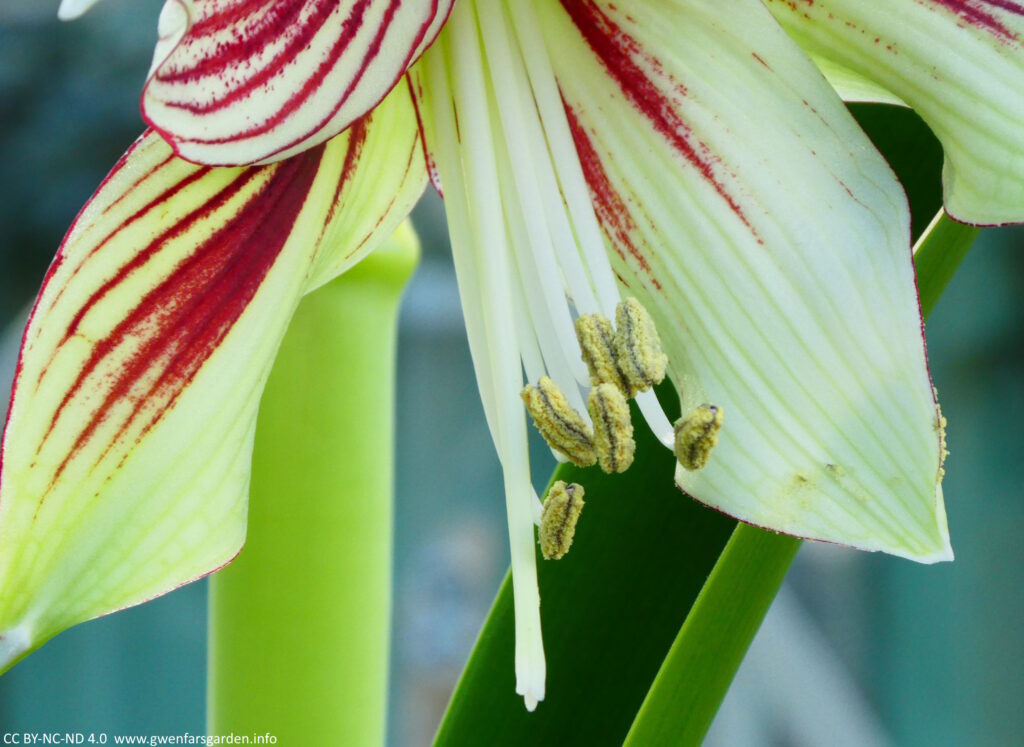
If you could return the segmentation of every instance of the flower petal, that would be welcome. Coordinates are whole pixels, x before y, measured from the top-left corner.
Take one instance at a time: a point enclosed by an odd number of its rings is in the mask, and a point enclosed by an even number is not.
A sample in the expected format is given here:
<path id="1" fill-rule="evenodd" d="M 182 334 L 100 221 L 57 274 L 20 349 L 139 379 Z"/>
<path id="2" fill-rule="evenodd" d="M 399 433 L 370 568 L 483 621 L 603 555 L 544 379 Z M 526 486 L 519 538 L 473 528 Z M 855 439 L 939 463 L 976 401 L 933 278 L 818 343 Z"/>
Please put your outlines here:
<path id="1" fill-rule="evenodd" d="M 160 17 L 159 40 L 143 97 L 143 116 L 170 142 L 179 156 L 196 162 L 214 164 L 242 164 L 278 160 L 323 142 L 341 131 L 380 102 L 435 37 L 447 17 L 453 0 L 279 0 L 273 3 L 244 0 L 167 0 Z"/>
<path id="2" fill-rule="evenodd" d="M 65 21 L 75 20 L 83 15 L 100 0 L 62 0 L 58 10 L 58 19 Z"/>
<path id="3" fill-rule="evenodd" d="M 415 206 L 425 189 L 427 177 L 417 121 L 407 83 L 403 80 L 371 113 L 356 121 L 345 134 L 348 139 L 340 179 L 334 194 L 328 220 L 320 238 L 322 248 L 307 282 L 307 293 L 330 281 L 365 257 L 383 240 L 392 234 Z"/>
<path id="4" fill-rule="evenodd" d="M 938 483 L 940 468 L 939 420 L 928 375 L 911 259 L 907 202 L 893 174 L 814 67 L 755 0 L 634 1 L 630 3 L 561 1 L 561 5 L 536 3 L 585 173 L 619 276 L 656 316 L 685 412 L 706 401 L 725 408 L 721 438 L 706 467 L 695 472 L 678 471 L 677 482 L 695 498 L 746 521 L 788 533 L 931 561 L 951 557 Z"/>
<path id="5" fill-rule="evenodd" d="M 846 102 L 883 103 L 899 106 L 908 106 L 905 102 L 894 94 L 871 81 L 835 63 L 827 58 L 811 55 L 813 61 L 839 96 Z"/>
<path id="6" fill-rule="evenodd" d="M 944 180 L 946 210 L 954 217 L 968 223 L 993 224 L 1024 221 L 1024 70 L 1024 4 L 1015 0 L 890 0 L 886 2 L 861 2 L 857 0 L 802 0 L 798 2 L 770 0 L 767 5 L 793 37 L 809 51 L 864 76 L 891 91 L 912 106 L 933 130 L 945 149 Z"/>
<path id="7" fill-rule="evenodd" d="M 280 340 L 302 293 L 353 261 L 394 229 L 427 183 L 407 91 L 383 104 L 382 112 L 404 113 L 405 127 L 356 124 L 348 133 L 286 161 L 263 167 L 215 169 L 178 160 L 157 133 L 145 134 L 120 161 L 74 223 L 49 272 L 25 334 L 3 446 L 0 479 L 0 669 L 71 624 L 146 600 L 218 568 L 238 553 L 245 535 L 249 465 L 258 401 Z M 389 195 L 368 196 L 381 185 L 398 190 Z M 372 209 L 378 213 L 354 218 L 353 212 Z"/>

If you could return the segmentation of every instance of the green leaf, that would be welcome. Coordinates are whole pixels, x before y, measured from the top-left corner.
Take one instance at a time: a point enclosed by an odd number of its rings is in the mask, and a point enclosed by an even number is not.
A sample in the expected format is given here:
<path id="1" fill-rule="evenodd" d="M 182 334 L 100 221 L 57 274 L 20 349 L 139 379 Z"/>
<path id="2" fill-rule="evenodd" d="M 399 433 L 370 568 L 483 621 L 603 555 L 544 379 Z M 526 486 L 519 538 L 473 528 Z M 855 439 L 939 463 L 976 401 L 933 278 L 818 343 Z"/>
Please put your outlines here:
<path id="1" fill-rule="evenodd" d="M 741 662 L 776 594 L 801 543 L 797 538 L 774 534 L 752 526 L 739 524 L 671 648 L 625 742 L 626 747 L 652 747 L 656 745 L 697 745 L 703 740 Z"/>
<path id="2" fill-rule="evenodd" d="M 918 280 L 919 292 L 923 315 L 927 317 L 932 310 L 981 230 L 979 227 L 958 223 L 943 210 L 938 213 L 925 233 L 915 247 L 914 257 Z"/>
<path id="3" fill-rule="evenodd" d="M 607 476 L 595 468 L 558 467 L 553 479 L 579 482 L 586 488 L 586 503 L 570 553 L 560 561 L 537 560 L 548 666 L 547 696 L 533 715 L 527 712 L 514 689 L 514 637 L 511 581 L 506 578 L 453 698 L 435 744 L 461 745 L 621 744 L 666 651 L 735 525 L 735 521 L 687 499 L 673 484 L 674 457 L 657 443 L 637 419 L 637 458 L 626 474 Z"/>

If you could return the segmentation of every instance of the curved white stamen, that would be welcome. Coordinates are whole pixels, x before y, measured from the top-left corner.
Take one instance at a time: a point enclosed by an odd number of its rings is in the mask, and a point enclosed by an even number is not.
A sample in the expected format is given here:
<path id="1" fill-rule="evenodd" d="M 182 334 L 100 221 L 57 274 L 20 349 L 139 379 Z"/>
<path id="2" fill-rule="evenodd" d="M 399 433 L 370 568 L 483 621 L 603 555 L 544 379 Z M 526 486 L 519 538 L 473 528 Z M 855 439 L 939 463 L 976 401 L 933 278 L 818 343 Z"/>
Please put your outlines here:
<path id="1" fill-rule="evenodd" d="M 507 213 L 518 218 L 509 221 L 508 228 L 510 241 L 523 283 L 523 290 L 534 325 L 532 329 L 541 350 L 548 375 L 565 392 L 571 406 L 579 411 L 585 411 L 584 398 L 580 397 L 577 386 L 580 375 L 586 376 L 586 369 L 579 354 L 574 332 L 571 341 L 554 333 L 555 324 L 549 312 L 553 302 L 546 297 L 541 284 L 541 272 L 534 261 L 534 256 L 528 245 L 524 216 L 512 178 L 504 178 L 501 182 L 503 200 Z M 505 176 L 510 172 L 508 153 L 502 150 L 498 154 L 499 171 Z M 564 295 L 559 294 L 558 299 L 568 315 L 568 307 Z"/>
<path id="2" fill-rule="evenodd" d="M 510 292 L 511 264 L 489 113 L 489 92 L 483 77 L 483 61 L 472 3 L 456 3 L 449 22 L 453 41 L 452 62 L 459 75 L 454 77 L 454 98 L 458 113 L 464 156 L 461 160 L 466 181 L 464 188 L 472 198 L 471 226 L 474 241 L 453 251 L 475 253 L 486 300 L 483 313 L 496 404 L 497 428 L 502 451 L 513 576 L 516 629 L 516 688 L 530 709 L 544 697 L 545 666 L 541 634 L 533 532 L 533 490 L 530 484 L 525 417 L 518 395 L 522 384 L 519 354 L 509 342 L 516 339 Z M 446 190 L 459 184 L 461 175 L 448 165 L 439 163 Z M 441 137 L 455 137 L 453 129 Z"/>
<path id="3" fill-rule="evenodd" d="M 542 505 L 530 483 L 525 417 L 520 398 L 524 370 L 530 382 L 549 375 L 581 415 L 590 381 L 575 335 L 573 314 L 600 312 L 613 319 L 620 296 L 557 87 L 531 13 L 524 4 L 498 0 L 468 0 L 455 4 L 449 24 L 424 62 L 424 115 L 433 119 L 435 141 L 431 144 L 445 192 L 453 254 L 472 355 L 486 414 L 504 474 L 515 606 L 517 691 L 531 711 L 544 696 L 545 664 L 541 634 L 533 525 L 539 520 Z M 638 397 L 640 409 L 660 439 L 671 449 L 675 434 L 652 392 Z M 512 22 L 532 27 L 536 36 L 524 42 L 522 28 L 511 29 Z"/>
<path id="4" fill-rule="evenodd" d="M 529 77 L 531 87 L 563 195 L 603 314 L 612 319 L 619 299 L 618 287 L 607 258 L 603 234 L 595 216 L 589 192 L 578 157 L 554 74 L 541 33 L 530 2 L 514 2 L 509 5 L 513 24 Z"/>
<path id="5" fill-rule="evenodd" d="M 542 162 L 544 167 L 538 170 L 541 192 L 546 196 L 543 202 L 559 264 L 563 267 L 567 291 L 579 315 L 598 313 L 600 308 L 590 277 L 583 263 L 578 247 L 578 241 L 566 211 L 566 206 L 551 162 L 551 158 L 538 120 L 530 118 L 531 129 L 537 129 L 537 136 L 528 138 L 532 158 L 537 162 Z"/>
<path id="6" fill-rule="evenodd" d="M 535 384 L 545 373 L 544 360 L 536 337 L 533 333 L 536 324 L 531 311 L 531 307 L 526 298 L 526 287 L 520 271 L 513 264 L 512 268 L 516 277 L 513 283 L 513 295 L 515 306 L 514 310 L 516 323 L 517 340 L 520 354 L 527 381 Z"/>
<path id="7" fill-rule="evenodd" d="M 528 117 L 520 100 L 516 73 L 521 64 L 512 53 L 505 25 L 504 12 L 498 0 L 485 0 L 486 8 L 479 15 L 481 32 L 487 49 L 487 62 L 494 90 L 502 93 L 495 99 L 507 148 L 505 162 L 509 166 L 523 219 L 519 224 L 524 227 L 528 246 L 531 251 L 555 333 L 563 350 L 570 353 L 566 357 L 574 377 L 581 382 L 588 381 L 588 373 L 580 357 L 571 315 L 566 299 L 556 258 L 557 249 L 549 231 L 545 205 L 560 199 L 560 194 L 549 195 L 542 193 L 537 166 L 533 161 L 529 138 L 529 125 L 532 121 L 537 130 L 536 117 Z"/>
<path id="8" fill-rule="evenodd" d="M 483 304 L 474 259 L 465 251 L 455 251 L 454 247 L 467 247 L 472 242 L 470 227 L 470 211 L 462 181 L 454 114 L 447 69 L 447 33 L 436 41 L 437 53 L 426 56 L 427 74 L 431 91 L 430 101 L 438 139 L 433 145 L 437 152 L 437 161 L 446 181 L 444 202 L 460 299 L 477 383 L 491 437 L 502 460 L 502 447 L 496 427 L 494 387 L 483 322 Z M 447 181 L 454 182 L 449 189 Z"/>
<path id="9" fill-rule="evenodd" d="M 613 320 L 620 295 L 606 252 L 604 236 L 597 219 L 568 124 L 563 104 L 541 34 L 530 2 L 515 2 L 508 5 L 525 64 L 533 96 L 561 188 L 586 265 L 596 290 L 601 313 Z M 652 391 L 637 396 L 637 404 L 653 433 L 666 448 L 673 449 L 674 435 L 672 426 Z"/>
<path id="10" fill-rule="evenodd" d="M 498 99 L 510 110 L 512 126 L 521 132 L 520 141 L 525 141 L 523 157 L 529 160 L 534 172 L 538 194 L 555 254 L 562 269 L 567 291 L 579 315 L 599 312 L 600 308 L 591 283 L 590 275 L 583 264 L 561 190 L 559 185 L 525 65 L 521 55 L 511 51 L 516 38 L 506 24 L 500 23 L 496 33 L 500 32 L 500 47 L 492 54 L 488 46 L 489 57 L 504 78 L 494 80 L 497 90 L 507 90 L 507 94 Z"/>
<path id="11" fill-rule="evenodd" d="M 635 400 L 637 405 L 656 438 L 667 448 L 671 450 L 674 446 L 674 429 L 658 401 L 653 389 L 637 393 Z"/>

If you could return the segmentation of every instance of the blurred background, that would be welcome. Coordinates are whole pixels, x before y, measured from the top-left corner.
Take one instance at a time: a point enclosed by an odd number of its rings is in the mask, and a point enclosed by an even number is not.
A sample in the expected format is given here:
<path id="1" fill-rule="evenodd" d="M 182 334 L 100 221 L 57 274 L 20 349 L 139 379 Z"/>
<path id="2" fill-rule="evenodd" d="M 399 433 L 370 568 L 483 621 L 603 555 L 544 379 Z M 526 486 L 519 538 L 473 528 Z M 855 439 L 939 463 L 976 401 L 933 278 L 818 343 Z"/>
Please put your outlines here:
<path id="1" fill-rule="evenodd" d="M 1020 471 L 1024 410 L 1024 231 L 1012 228 L 985 231 L 927 324 L 932 373 L 950 424 L 945 494 L 957 562 L 931 567 L 809 543 L 804 546 L 716 721 L 709 745 L 1007 745 L 1024 743 L 1024 599 L 1023 594 L 1024 479 Z M 508 563 L 500 474 L 476 393 L 439 201 L 430 193 L 415 215 L 424 245 L 424 259 L 407 293 L 401 318 L 398 393 L 398 467 L 390 744 L 399 747 L 428 744 Z M 0 331 L 0 399 L 6 400 L 25 313 L 66 227 L 109 168 L 142 129 L 136 103 L 152 49 L 160 0 L 108 0 L 72 26 L 55 22 L 56 0 L 0 0 Z M 0 679 L 0 731 L 78 730 L 117 733 L 202 733 L 204 728 L 205 584 L 201 582 L 131 610 L 80 626 L 58 637 Z M 544 473 L 545 449 L 537 448 L 533 459 Z"/>

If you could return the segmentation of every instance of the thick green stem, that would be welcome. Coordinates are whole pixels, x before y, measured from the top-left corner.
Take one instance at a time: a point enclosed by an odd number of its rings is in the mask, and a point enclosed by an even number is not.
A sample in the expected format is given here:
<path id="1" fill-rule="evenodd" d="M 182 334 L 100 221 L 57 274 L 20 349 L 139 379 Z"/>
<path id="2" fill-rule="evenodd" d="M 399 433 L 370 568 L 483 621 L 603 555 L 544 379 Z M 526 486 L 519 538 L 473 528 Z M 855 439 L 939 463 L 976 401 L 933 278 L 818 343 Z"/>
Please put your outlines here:
<path id="1" fill-rule="evenodd" d="M 700 745 L 739 666 L 775 596 L 802 541 L 740 523 L 733 534 L 695 602 L 655 678 L 626 738 L 625 747 L 689 746 Z M 923 315 L 931 312 L 980 230 L 954 222 L 944 211 L 940 211 L 916 244 L 914 258 Z"/>
<path id="2" fill-rule="evenodd" d="M 208 680 L 208 729 L 211 734 L 275 735 L 278 744 L 314 747 L 343 744 L 372 745 L 384 743 L 391 599 L 394 387 L 396 323 L 399 296 L 416 263 L 417 249 L 411 231 L 401 231 L 392 242 L 341 277 L 305 298 L 293 319 L 268 382 L 260 409 L 254 452 L 247 542 L 238 559 L 211 579 Z"/>

